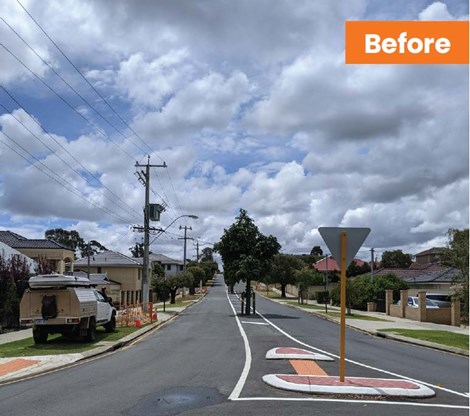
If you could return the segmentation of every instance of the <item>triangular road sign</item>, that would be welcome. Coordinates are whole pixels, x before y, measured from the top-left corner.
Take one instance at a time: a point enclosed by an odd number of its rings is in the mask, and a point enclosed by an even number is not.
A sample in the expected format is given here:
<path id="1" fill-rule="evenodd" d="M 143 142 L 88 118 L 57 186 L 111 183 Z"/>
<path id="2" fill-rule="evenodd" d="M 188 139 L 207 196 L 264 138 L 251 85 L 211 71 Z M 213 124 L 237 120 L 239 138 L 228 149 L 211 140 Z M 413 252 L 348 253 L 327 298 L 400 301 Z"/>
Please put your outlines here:
<path id="1" fill-rule="evenodd" d="M 349 265 L 367 237 L 370 232 L 370 228 L 351 228 L 329 227 L 320 227 L 318 230 L 331 253 L 332 256 L 340 266 L 341 262 L 341 236 L 343 232 L 346 232 L 347 243 L 346 256 L 346 267 Z"/>

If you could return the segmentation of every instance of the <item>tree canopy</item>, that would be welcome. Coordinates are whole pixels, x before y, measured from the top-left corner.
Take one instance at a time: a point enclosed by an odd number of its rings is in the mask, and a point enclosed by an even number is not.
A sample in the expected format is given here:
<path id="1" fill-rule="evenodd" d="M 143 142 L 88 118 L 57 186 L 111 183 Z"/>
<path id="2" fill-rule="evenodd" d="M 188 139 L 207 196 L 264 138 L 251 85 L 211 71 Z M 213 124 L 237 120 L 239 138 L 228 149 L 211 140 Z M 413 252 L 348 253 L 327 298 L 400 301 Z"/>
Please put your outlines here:
<path id="1" fill-rule="evenodd" d="M 46 230 L 45 234 L 45 238 L 49 240 L 53 241 L 66 247 L 72 250 L 76 253 L 78 252 L 82 258 L 88 256 L 88 243 L 89 245 L 90 255 L 99 253 L 100 252 L 107 251 L 107 248 L 97 241 L 92 239 L 89 243 L 84 241 L 84 239 L 79 235 L 78 231 L 74 230 L 70 230 L 70 231 L 59 228 L 53 229 Z"/>
<path id="2" fill-rule="evenodd" d="M 270 268 L 272 259 L 279 251 L 281 247 L 276 238 L 271 235 L 267 236 L 263 235 L 248 214 L 246 210 L 241 209 L 235 221 L 228 229 L 224 229 L 224 232 L 219 242 L 214 245 L 214 251 L 220 253 L 224 266 L 224 276 L 228 284 L 233 288 L 233 285 L 239 281 L 243 281 L 247 283 L 248 290 L 251 280 L 260 280 L 266 275 Z M 247 309 L 249 314 L 250 292 L 247 290 Z"/>
<path id="3" fill-rule="evenodd" d="M 271 268 L 268 274 L 268 279 L 269 283 L 277 283 L 281 285 L 281 297 L 286 298 L 286 286 L 289 284 L 293 285 L 296 284 L 296 277 L 295 272 L 303 268 L 304 266 L 304 262 L 292 256 L 282 254 L 278 254 L 274 256 L 272 263 Z"/>
<path id="4" fill-rule="evenodd" d="M 401 251 L 403 250 L 394 250 L 392 251 L 384 251 L 382 255 L 381 267 L 386 268 L 409 268 L 412 262 L 412 258 L 411 254 L 406 254 Z"/>

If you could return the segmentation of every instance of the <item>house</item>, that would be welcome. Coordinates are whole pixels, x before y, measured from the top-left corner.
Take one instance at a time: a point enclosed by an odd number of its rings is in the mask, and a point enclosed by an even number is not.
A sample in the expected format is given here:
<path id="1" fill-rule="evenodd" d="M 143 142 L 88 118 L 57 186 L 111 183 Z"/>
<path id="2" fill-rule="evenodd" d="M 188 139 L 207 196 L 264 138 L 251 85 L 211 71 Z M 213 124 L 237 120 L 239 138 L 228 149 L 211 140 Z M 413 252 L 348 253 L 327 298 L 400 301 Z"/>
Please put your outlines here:
<path id="1" fill-rule="evenodd" d="M 35 274 L 35 271 L 37 266 L 36 262 L 32 259 L 24 255 L 18 251 L 10 247 L 4 243 L 0 241 L 0 255 L 3 259 L 7 260 L 15 256 L 19 256 L 21 260 L 25 260 L 27 262 L 29 269 L 30 274 Z"/>
<path id="2" fill-rule="evenodd" d="M 321 272 L 329 272 L 333 271 L 340 272 L 340 267 L 334 258 L 330 255 L 318 261 L 313 264 L 313 268 Z M 355 259 L 353 260 L 359 268 L 365 265 L 367 263 L 364 261 L 359 259 Z"/>
<path id="3" fill-rule="evenodd" d="M 433 248 L 426 250 L 415 255 L 417 265 L 418 264 L 422 264 L 439 263 L 441 262 L 443 253 L 445 248 L 441 247 L 433 247 Z"/>
<path id="4" fill-rule="evenodd" d="M 65 263 L 70 264 L 70 270 L 73 271 L 74 263 L 74 251 L 60 244 L 48 239 L 29 239 L 18 234 L 8 231 L 0 231 L 0 241 L 10 247 L 16 250 L 22 254 L 36 261 L 45 260 L 53 271 L 59 273 L 65 273 Z"/>
<path id="5" fill-rule="evenodd" d="M 142 265 L 135 259 L 114 251 L 107 251 L 95 254 L 89 258 L 89 268 L 88 266 L 88 257 L 81 258 L 75 262 L 75 270 L 87 273 L 89 269 L 90 274 L 105 274 L 107 278 L 120 284 L 120 294 L 119 299 L 112 299 L 116 302 L 119 302 L 124 305 L 137 303 L 142 301 L 141 290 L 142 292 Z"/>
<path id="6" fill-rule="evenodd" d="M 155 254 L 151 253 L 153 254 L 149 254 L 149 258 L 150 268 L 153 269 L 153 263 L 157 263 L 161 264 L 164 269 L 166 276 L 174 275 L 179 272 L 184 270 L 183 269 L 184 264 L 183 261 L 173 259 L 169 257 L 162 254 Z M 139 261 L 142 265 L 143 261 L 143 258 L 136 258 L 135 260 Z"/>
<path id="7" fill-rule="evenodd" d="M 461 273 L 458 269 L 434 263 L 423 264 L 413 263 L 408 269 L 388 268 L 384 268 L 377 270 L 374 274 L 374 276 L 393 274 L 407 282 L 410 287 L 409 292 L 410 296 L 415 296 L 419 291 L 447 293 L 453 293 L 453 285 L 454 279 Z"/>

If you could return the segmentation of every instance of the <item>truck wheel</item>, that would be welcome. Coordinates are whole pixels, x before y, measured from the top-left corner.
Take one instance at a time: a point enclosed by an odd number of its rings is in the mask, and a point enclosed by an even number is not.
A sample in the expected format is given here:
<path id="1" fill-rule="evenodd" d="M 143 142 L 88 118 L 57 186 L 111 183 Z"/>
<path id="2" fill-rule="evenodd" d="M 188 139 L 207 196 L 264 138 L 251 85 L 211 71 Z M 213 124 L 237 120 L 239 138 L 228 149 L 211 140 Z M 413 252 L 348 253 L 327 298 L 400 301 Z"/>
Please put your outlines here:
<path id="1" fill-rule="evenodd" d="M 39 327 L 33 329 L 33 337 L 35 344 L 42 344 L 47 342 L 48 333 L 46 329 L 44 328 Z"/>
<path id="2" fill-rule="evenodd" d="M 116 319 L 114 314 L 111 319 L 108 323 L 104 325 L 105 331 L 108 333 L 114 332 L 116 327 Z"/>
<path id="3" fill-rule="evenodd" d="M 96 322 L 94 317 L 91 317 L 89 322 L 89 326 L 87 330 L 87 334 L 85 337 L 85 341 L 88 342 L 94 342 L 96 339 Z"/>

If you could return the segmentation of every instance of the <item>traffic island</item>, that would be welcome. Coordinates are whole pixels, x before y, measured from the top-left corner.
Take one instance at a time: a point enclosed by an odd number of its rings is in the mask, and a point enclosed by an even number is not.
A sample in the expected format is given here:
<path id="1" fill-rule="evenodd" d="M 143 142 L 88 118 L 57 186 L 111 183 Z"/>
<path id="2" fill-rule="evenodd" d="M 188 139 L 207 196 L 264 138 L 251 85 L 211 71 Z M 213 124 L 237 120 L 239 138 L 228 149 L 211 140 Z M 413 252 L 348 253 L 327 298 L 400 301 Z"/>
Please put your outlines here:
<path id="1" fill-rule="evenodd" d="M 304 393 L 317 394 L 352 395 L 391 397 L 427 398 L 435 396 L 435 392 L 429 388 L 421 384 L 408 380 L 390 379 L 351 377 L 345 378 L 342 383 L 339 377 L 329 376 L 301 375 L 283 374 L 271 374 L 263 376 L 263 381 L 269 385 L 276 388 Z"/>

